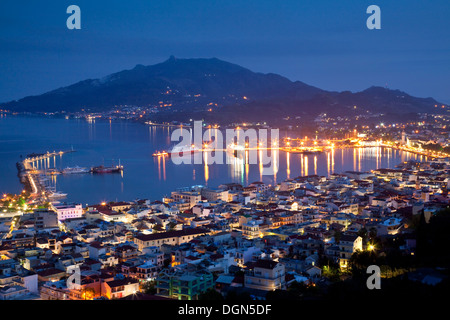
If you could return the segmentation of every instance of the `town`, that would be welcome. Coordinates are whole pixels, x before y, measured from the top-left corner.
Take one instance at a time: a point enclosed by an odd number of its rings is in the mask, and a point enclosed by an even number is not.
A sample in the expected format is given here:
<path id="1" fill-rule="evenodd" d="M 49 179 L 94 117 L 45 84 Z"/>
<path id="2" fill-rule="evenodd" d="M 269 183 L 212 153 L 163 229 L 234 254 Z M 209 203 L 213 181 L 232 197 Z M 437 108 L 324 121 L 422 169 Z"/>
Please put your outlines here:
<path id="1" fill-rule="evenodd" d="M 107 1 L 76 1 L 72 3 L 5 0 L 1 1 L 0 102 L 0 303 L 19 317 L 48 313 L 52 317 L 67 317 L 63 311 L 80 317 L 118 315 L 114 306 L 128 317 L 165 318 L 304 318 L 369 317 L 380 311 L 380 318 L 411 319 L 422 311 L 430 315 L 447 306 L 450 289 L 450 88 L 448 84 L 450 47 L 449 26 L 450 1 L 379 1 L 372 3 L 349 1 Z M 60 300 L 85 302 L 95 313 L 82 308 L 47 308 L 41 304 L 53 304 Z M 39 308 L 22 306 L 38 300 Z"/>
<path id="2" fill-rule="evenodd" d="M 257 181 L 245 186 L 237 183 L 225 183 L 213 188 L 200 185 L 173 190 L 170 195 L 159 200 L 147 199 L 89 204 L 50 202 L 36 204 L 26 189 L 19 195 L 1 194 L 0 207 L 0 300 L 99 300 L 103 299 L 180 300 L 231 299 L 268 300 L 284 297 L 294 299 L 326 297 L 348 279 L 359 279 L 369 264 L 380 265 L 382 281 L 404 276 L 419 285 L 434 286 L 446 281 L 447 275 L 437 267 L 446 254 L 437 251 L 445 237 L 440 234 L 432 245 L 423 242 L 424 232 L 429 234 L 438 221 L 448 221 L 450 158 L 440 157 L 421 162 L 412 160 L 401 163 L 394 169 L 377 169 L 366 172 L 352 171 L 333 173 L 328 177 L 316 175 L 301 176 L 270 185 Z M 75 268 L 79 273 L 79 281 L 69 286 L 68 279 Z M 441 229 L 449 226 L 438 222 Z"/>

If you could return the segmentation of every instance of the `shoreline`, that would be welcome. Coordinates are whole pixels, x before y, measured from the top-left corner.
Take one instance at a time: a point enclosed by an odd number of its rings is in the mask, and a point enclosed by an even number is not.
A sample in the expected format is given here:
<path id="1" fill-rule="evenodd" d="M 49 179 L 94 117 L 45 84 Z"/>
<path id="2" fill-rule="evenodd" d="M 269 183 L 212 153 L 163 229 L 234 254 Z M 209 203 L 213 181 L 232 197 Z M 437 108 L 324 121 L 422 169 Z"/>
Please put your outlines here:
<path id="1" fill-rule="evenodd" d="M 75 150 L 69 150 L 65 151 L 53 152 L 49 152 L 42 154 L 31 154 L 24 158 L 21 162 L 17 162 L 16 166 L 18 170 L 18 176 L 20 181 L 24 186 L 24 190 L 30 193 L 30 197 L 35 198 L 40 202 L 44 202 L 43 200 L 47 198 L 51 194 L 47 187 L 43 185 L 38 177 L 39 173 L 34 173 L 33 170 L 34 166 L 32 165 L 30 168 L 30 163 L 33 164 L 34 162 L 49 158 L 57 155 L 61 156 L 67 153 L 75 152 Z M 31 155 L 34 157 L 29 157 Z"/>

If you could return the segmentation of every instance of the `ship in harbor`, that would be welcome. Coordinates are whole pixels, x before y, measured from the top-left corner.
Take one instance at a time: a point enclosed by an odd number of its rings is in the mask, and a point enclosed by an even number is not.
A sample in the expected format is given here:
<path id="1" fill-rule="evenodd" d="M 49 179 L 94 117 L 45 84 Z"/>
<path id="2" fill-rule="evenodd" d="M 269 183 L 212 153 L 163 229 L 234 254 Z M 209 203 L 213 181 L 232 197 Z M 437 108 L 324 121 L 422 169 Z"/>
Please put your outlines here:
<path id="1" fill-rule="evenodd" d="M 94 173 L 98 174 L 109 173 L 119 173 L 123 171 L 123 166 L 119 165 L 115 166 L 109 166 L 99 165 L 101 166 L 93 167 L 91 168 L 91 172 Z"/>
<path id="2" fill-rule="evenodd" d="M 167 156 L 171 156 L 170 155 L 168 152 L 164 151 L 156 151 L 153 153 L 153 157 Z"/>
<path id="3" fill-rule="evenodd" d="M 62 171 L 63 174 L 77 174 L 84 173 L 88 173 L 91 171 L 88 168 L 76 166 L 74 167 L 67 167 L 64 169 Z"/>
<path id="4" fill-rule="evenodd" d="M 55 191 L 57 192 L 50 193 L 48 196 L 48 198 L 54 199 L 58 199 L 65 198 L 67 195 L 67 193 L 59 192 L 61 191 Z"/>
<path id="5" fill-rule="evenodd" d="M 194 154 L 194 153 L 203 151 L 209 147 L 213 141 L 205 141 L 203 145 L 203 149 L 193 144 L 189 146 L 175 146 L 169 151 L 156 151 L 153 153 L 153 157 L 159 157 L 163 156 L 170 157 L 174 155 Z"/>
<path id="6" fill-rule="evenodd" d="M 120 173 L 122 172 L 124 168 L 121 164 L 119 158 L 119 164 L 117 165 L 111 164 L 113 165 L 107 166 L 103 165 L 103 164 L 99 166 L 91 167 L 90 170 L 91 173 L 99 174 L 110 173 Z"/>
<path id="7" fill-rule="evenodd" d="M 323 148 L 319 147 L 281 147 L 280 150 L 283 151 L 293 154 L 299 154 L 310 155 L 314 155 L 323 153 Z"/>
<path id="8" fill-rule="evenodd" d="M 183 154 L 193 154 L 196 152 L 201 152 L 202 150 L 193 144 L 190 146 L 175 146 L 168 152 L 169 156 L 172 156 L 176 154 L 178 155 Z"/>

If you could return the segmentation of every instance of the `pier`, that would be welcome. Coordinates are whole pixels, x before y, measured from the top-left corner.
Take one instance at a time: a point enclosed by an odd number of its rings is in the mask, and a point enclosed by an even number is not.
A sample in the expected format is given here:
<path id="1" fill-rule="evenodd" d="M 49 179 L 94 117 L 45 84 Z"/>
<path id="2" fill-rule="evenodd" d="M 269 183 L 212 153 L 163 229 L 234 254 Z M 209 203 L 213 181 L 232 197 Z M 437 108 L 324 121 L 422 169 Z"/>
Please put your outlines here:
<path id="1" fill-rule="evenodd" d="M 67 153 L 75 152 L 75 150 L 71 149 L 72 150 L 62 151 L 55 151 L 51 152 L 47 151 L 47 153 L 39 154 L 34 153 L 27 155 L 24 161 L 24 165 L 26 163 L 28 163 L 34 164 L 34 162 L 45 160 L 56 156 L 61 156 Z"/>
<path id="2" fill-rule="evenodd" d="M 57 156 L 61 156 L 68 153 L 74 152 L 76 151 L 72 149 L 65 151 L 56 151 L 43 153 L 41 154 L 34 153 L 27 155 L 23 161 L 16 164 L 18 171 L 18 175 L 21 181 L 24 185 L 26 190 L 30 192 L 31 196 L 38 200 L 43 202 L 47 201 L 47 197 L 53 193 L 53 192 L 43 185 L 41 179 L 38 177 L 42 174 L 41 170 L 37 170 L 38 163 L 44 161 L 49 161 L 49 159 Z"/>

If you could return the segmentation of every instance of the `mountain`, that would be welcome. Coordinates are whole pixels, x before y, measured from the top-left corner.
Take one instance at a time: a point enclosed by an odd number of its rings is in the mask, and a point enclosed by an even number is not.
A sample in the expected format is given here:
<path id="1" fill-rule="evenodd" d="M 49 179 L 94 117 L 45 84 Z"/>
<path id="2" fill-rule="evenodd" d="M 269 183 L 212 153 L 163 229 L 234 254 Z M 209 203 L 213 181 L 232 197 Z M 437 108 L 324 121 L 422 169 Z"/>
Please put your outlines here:
<path id="1" fill-rule="evenodd" d="M 160 114 L 181 116 L 195 112 L 205 112 L 209 109 L 218 118 L 217 110 L 221 110 L 220 114 L 232 118 L 248 118 L 269 119 L 273 117 L 316 115 L 321 112 L 342 113 L 353 111 L 355 106 L 372 112 L 401 114 L 431 111 L 438 102 L 431 98 L 417 98 L 400 91 L 377 87 L 372 87 L 360 92 L 330 92 L 311 86 L 299 81 L 294 82 L 280 75 L 257 73 L 240 66 L 214 58 L 208 59 L 179 59 L 171 56 L 167 61 L 150 66 L 136 65 L 133 69 L 121 71 L 99 79 L 89 79 L 36 96 L 29 96 L 22 99 L 1 104 L 3 109 L 21 112 L 54 112 L 59 111 L 74 112 L 82 110 L 105 111 L 119 105 L 133 105 L 147 107 L 162 106 Z"/>

